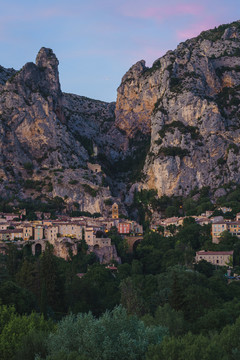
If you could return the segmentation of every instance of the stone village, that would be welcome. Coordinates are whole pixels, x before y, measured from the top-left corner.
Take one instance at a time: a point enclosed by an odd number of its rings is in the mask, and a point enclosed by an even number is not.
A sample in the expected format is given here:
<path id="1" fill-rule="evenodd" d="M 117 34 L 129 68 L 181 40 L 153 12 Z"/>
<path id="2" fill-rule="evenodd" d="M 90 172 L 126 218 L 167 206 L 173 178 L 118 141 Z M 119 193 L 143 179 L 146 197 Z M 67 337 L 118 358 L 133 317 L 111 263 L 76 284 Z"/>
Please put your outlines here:
<path id="1" fill-rule="evenodd" d="M 143 233 L 143 227 L 135 221 L 119 218 L 118 209 L 118 204 L 114 203 L 112 206 L 112 217 L 106 218 L 102 217 L 96 218 L 90 218 L 85 216 L 77 217 L 70 217 L 66 215 L 58 215 L 56 220 L 50 220 L 50 214 L 37 212 L 36 214 L 39 219 L 34 221 L 23 221 L 24 209 L 17 214 L 0 213 L 0 252 L 5 254 L 7 244 L 14 243 L 20 248 L 27 245 L 30 246 L 33 255 L 40 254 L 45 248 L 47 241 L 54 246 L 54 252 L 56 256 L 68 259 L 70 250 L 73 255 L 77 255 L 77 246 L 80 240 L 84 240 L 88 246 L 88 252 L 94 252 L 101 263 L 107 264 L 114 260 L 118 263 L 122 263 L 118 255 L 115 246 L 111 244 L 111 240 L 107 235 L 111 228 L 115 227 L 120 235 L 126 238 L 130 252 L 135 241 L 141 241 Z M 218 244 L 222 232 L 227 231 L 232 234 L 240 237 L 240 213 L 237 214 L 235 221 L 224 220 L 222 216 L 211 217 L 214 211 L 206 211 L 206 213 L 193 217 L 199 225 L 211 224 L 212 230 L 212 242 Z M 196 253 L 195 261 L 197 262 L 203 259 L 215 265 L 222 266 L 227 266 L 233 255 L 233 251 L 207 251 L 201 250 Z M 161 226 L 165 237 L 171 236 L 171 227 L 174 227 L 175 231 L 183 224 L 184 217 L 173 217 L 163 219 L 159 218 L 152 222 L 151 227 L 151 231 L 156 231 Z M 221 208 L 223 213 L 232 210 L 228 208 Z"/>

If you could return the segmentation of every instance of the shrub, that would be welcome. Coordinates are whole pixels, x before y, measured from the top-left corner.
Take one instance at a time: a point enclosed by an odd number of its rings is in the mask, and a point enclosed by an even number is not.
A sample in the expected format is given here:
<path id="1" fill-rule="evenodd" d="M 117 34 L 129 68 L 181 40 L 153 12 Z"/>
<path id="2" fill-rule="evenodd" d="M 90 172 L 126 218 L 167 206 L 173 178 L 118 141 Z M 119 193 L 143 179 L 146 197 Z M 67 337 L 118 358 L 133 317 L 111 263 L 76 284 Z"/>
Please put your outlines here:
<path id="1" fill-rule="evenodd" d="M 84 184 L 82 185 L 85 191 L 93 197 L 96 197 L 97 195 L 97 190 L 93 189 L 92 187 L 87 184 Z"/>
<path id="2" fill-rule="evenodd" d="M 187 149 L 183 149 L 179 147 L 164 147 L 159 150 L 159 154 L 163 153 L 166 156 L 180 156 L 178 157 L 182 158 L 189 155 L 189 151 Z"/>
<path id="3" fill-rule="evenodd" d="M 234 143 L 232 143 L 228 146 L 227 151 L 228 153 L 231 149 L 233 152 L 233 153 L 237 155 L 239 152 L 239 147 Z"/>
<path id="4" fill-rule="evenodd" d="M 220 166 L 224 165 L 226 162 L 227 161 L 223 158 L 219 158 L 217 161 L 217 164 Z"/>
<path id="5" fill-rule="evenodd" d="M 162 129 L 158 132 L 160 136 L 161 137 L 163 138 L 167 132 L 169 132 L 173 133 L 175 128 L 179 130 L 182 134 L 186 134 L 190 133 L 192 139 L 197 140 L 195 139 L 200 139 L 202 138 L 200 134 L 199 135 L 199 130 L 198 128 L 194 126 L 186 125 L 180 121 L 174 121 L 169 124 L 167 124 L 163 125 Z"/>
<path id="6" fill-rule="evenodd" d="M 23 165 L 24 169 L 28 171 L 32 171 L 33 169 L 33 164 L 30 162 L 25 162 Z"/>
<path id="7" fill-rule="evenodd" d="M 105 206 L 106 205 L 112 205 L 113 203 L 112 199 L 110 198 L 106 199 L 104 201 Z"/>
<path id="8" fill-rule="evenodd" d="M 76 180 L 71 180 L 70 179 L 69 184 L 74 185 L 75 185 L 79 182 Z"/>

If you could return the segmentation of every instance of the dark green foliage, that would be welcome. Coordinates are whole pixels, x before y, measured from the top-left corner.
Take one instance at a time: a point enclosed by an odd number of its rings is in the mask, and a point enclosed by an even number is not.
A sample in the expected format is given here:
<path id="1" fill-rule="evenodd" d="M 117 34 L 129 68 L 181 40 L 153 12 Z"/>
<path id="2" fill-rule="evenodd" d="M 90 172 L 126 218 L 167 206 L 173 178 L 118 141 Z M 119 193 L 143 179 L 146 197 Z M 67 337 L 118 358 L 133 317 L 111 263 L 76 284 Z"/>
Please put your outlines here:
<path id="1" fill-rule="evenodd" d="M 186 125 L 180 121 L 174 121 L 170 123 L 163 125 L 162 129 L 159 132 L 160 137 L 163 138 L 164 138 L 167 132 L 174 133 L 174 130 L 177 129 L 183 134 L 190 134 L 192 139 L 197 140 L 197 139 L 201 139 L 201 135 L 199 134 L 199 130 L 198 128 L 194 126 Z"/>
<path id="2" fill-rule="evenodd" d="M 107 312 L 98 319 L 94 318 L 91 314 L 78 314 L 77 316 L 69 315 L 58 324 L 56 332 L 51 334 L 49 338 L 49 353 L 53 356 L 61 351 L 66 356 L 69 352 L 74 352 L 82 356 L 86 356 L 86 359 L 99 360 L 125 359 L 134 360 L 144 360 L 147 349 L 150 344 L 159 344 L 162 340 L 163 336 L 167 333 L 166 329 L 159 326 L 148 327 L 140 320 L 132 316 L 128 316 L 124 308 L 120 307 L 116 307 L 112 312 Z M 47 358 L 48 359 L 55 359 L 53 357 Z M 72 359 L 79 359 L 74 357 Z"/>
<path id="3" fill-rule="evenodd" d="M 42 181 L 36 180 L 28 179 L 23 183 L 23 187 L 27 189 L 36 189 L 37 191 L 41 191 L 43 186 L 45 185 Z"/>
<path id="4" fill-rule="evenodd" d="M 166 208 L 165 215 L 167 218 L 177 216 L 179 216 L 179 209 L 177 207 L 173 206 L 169 206 Z"/>
<path id="5" fill-rule="evenodd" d="M 140 181 L 142 177 L 142 171 L 145 161 L 147 155 L 149 151 L 150 145 L 150 136 L 142 134 L 139 130 L 136 134 L 134 138 L 129 138 L 129 145 L 130 153 L 124 158 L 120 159 L 115 162 L 111 163 L 106 158 L 105 154 L 101 153 L 98 156 L 99 161 L 102 163 L 106 173 L 110 175 L 115 174 L 116 178 L 119 174 L 122 176 L 126 176 L 129 182 L 133 182 Z"/>
<path id="6" fill-rule="evenodd" d="M 107 309 L 113 309 L 119 300 L 118 285 L 118 280 L 114 277 L 110 271 L 103 266 L 98 264 L 93 264 L 89 269 L 85 275 L 80 279 L 75 277 L 70 287 L 69 291 L 69 295 L 73 302 L 71 306 L 71 310 L 75 313 L 82 312 L 87 312 L 90 310 L 97 316 L 104 312 Z"/>
<path id="7" fill-rule="evenodd" d="M 218 93 L 214 100 L 217 104 L 219 108 L 220 112 L 223 117 L 231 118 L 234 117 L 238 117 L 238 108 L 240 101 L 238 94 L 239 90 L 239 86 L 234 86 L 236 87 L 224 87 L 221 92 Z M 240 127 L 236 123 L 237 128 Z"/>
<path id="8" fill-rule="evenodd" d="M 151 75 L 158 70 L 162 69 L 161 68 L 161 64 L 160 59 L 158 60 L 156 60 L 153 64 L 151 68 L 148 68 L 144 71 L 143 76 L 147 76 Z"/>
<path id="9" fill-rule="evenodd" d="M 195 39 L 202 39 L 200 40 L 206 39 L 211 41 L 215 41 L 220 40 L 223 35 L 225 30 L 229 27 L 233 27 L 233 26 L 239 29 L 239 22 L 234 22 L 230 24 L 226 24 L 220 25 L 220 26 L 210 30 L 201 32 L 201 34 Z"/>
<path id="10" fill-rule="evenodd" d="M 108 233 L 107 232 L 107 237 L 111 238 L 111 243 L 116 246 L 117 252 L 118 254 L 121 258 L 123 262 L 128 261 L 131 256 L 128 252 L 128 246 L 126 240 L 121 237 L 121 234 L 120 236 L 116 227 L 112 227 Z"/>
<path id="11" fill-rule="evenodd" d="M 181 91 L 182 89 L 182 79 L 175 77 L 171 77 L 170 80 L 169 87 L 170 91 L 177 93 Z"/>
<path id="12" fill-rule="evenodd" d="M 32 310 L 36 310 L 36 300 L 33 294 L 29 291 L 17 285 L 15 282 L 11 281 L 6 281 L 0 284 L 0 298 L 2 302 L 2 304 L 7 305 L 15 305 L 17 312 L 21 314 L 31 313 Z"/>
<path id="13" fill-rule="evenodd" d="M 83 147 L 87 150 L 89 156 L 91 156 L 93 153 L 93 141 L 86 136 L 82 135 L 81 135 L 77 132 L 73 133 L 73 134 L 76 140 L 80 142 Z"/>
<path id="14" fill-rule="evenodd" d="M 91 214 L 90 212 L 75 210 L 77 211 L 73 211 L 70 213 L 71 217 L 79 217 L 83 216 L 97 218 L 103 216 L 99 213 L 95 213 Z"/>
<path id="15" fill-rule="evenodd" d="M 57 311 L 64 311 L 63 304 L 60 293 L 64 299 L 64 294 L 63 283 L 61 278 L 61 274 L 57 270 L 57 258 L 53 254 L 53 246 L 47 243 L 44 251 L 40 258 L 39 262 L 40 272 L 39 271 L 40 279 L 40 287 L 41 291 L 40 296 L 41 296 L 40 307 L 41 312 L 45 313 L 46 309 L 45 305 L 47 299 L 47 304 L 53 309 Z"/>
<path id="16" fill-rule="evenodd" d="M 25 162 L 23 165 L 24 169 L 31 172 L 33 169 L 34 168 L 33 163 L 29 162 Z"/>
<path id="17" fill-rule="evenodd" d="M 90 186 L 91 185 L 86 184 L 82 184 L 82 187 L 85 189 L 83 190 L 92 196 L 92 197 L 96 197 L 98 192 L 98 191 Z"/>
<path id="18" fill-rule="evenodd" d="M 184 156 L 189 156 L 189 150 L 180 148 L 181 147 L 172 147 L 168 146 L 170 147 L 161 147 L 159 150 L 159 155 L 164 154 L 162 155 L 169 156 L 174 156 L 172 157 L 179 156 L 181 158 L 186 157 Z"/>
<path id="19" fill-rule="evenodd" d="M 45 354 L 44 348 L 46 348 L 45 344 L 40 342 L 40 338 L 43 342 L 50 331 L 53 330 L 53 326 L 52 322 L 44 320 L 44 318 L 34 313 L 28 316 L 24 315 L 21 316 L 15 312 L 14 307 L 0 306 L 0 325 L 1 329 L 0 334 L 0 351 L 2 360 L 18 360 L 22 359 L 27 360 L 33 359 L 38 349 L 41 354 Z M 30 340 L 28 349 L 26 349 L 26 339 Z M 38 334 L 38 340 L 37 338 L 36 331 Z M 20 357 L 21 354 L 25 357 Z"/>
<path id="20" fill-rule="evenodd" d="M 20 346 L 19 347 L 16 351 L 15 355 L 15 359 L 34 360 L 35 360 L 37 353 L 37 355 L 42 357 L 46 357 L 48 352 L 47 349 L 48 332 L 41 331 L 35 330 L 30 330 L 29 332 L 22 337 Z"/>
<path id="21" fill-rule="evenodd" d="M 226 162 L 227 161 L 223 158 L 219 158 L 217 161 L 217 164 L 220 166 L 224 165 Z"/>
<path id="22" fill-rule="evenodd" d="M 208 277 L 208 278 L 212 276 L 215 268 L 213 265 L 205 260 L 201 260 L 200 262 L 194 265 L 194 269 L 199 272 L 203 274 Z"/>
<path id="23" fill-rule="evenodd" d="M 185 304 L 184 301 L 184 289 L 178 277 L 176 272 L 174 272 L 173 275 L 173 280 L 170 293 L 169 296 L 169 303 L 172 309 L 176 310 L 177 311 L 183 310 Z"/>
<path id="24" fill-rule="evenodd" d="M 240 317 L 234 324 L 226 326 L 220 333 L 205 334 L 195 335 L 189 333 L 182 337 L 177 338 L 171 337 L 165 337 L 163 341 L 160 345 L 150 346 L 146 358 L 148 360 L 176 360 L 181 359 L 190 360 L 200 360 L 204 359 L 209 360 L 217 360 L 238 359 L 240 354 L 239 340 L 240 324 Z"/>
<path id="25" fill-rule="evenodd" d="M 159 98 L 154 105 L 153 114 L 154 114 L 159 110 L 161 109 L 160 105 L 162 104 L 162 98 Z"/>
<path id="26" fill-rule="evenodd" d="M 234 143 L 233 143 L 229 145 L 227 149 L 228 153 L 231 149 L 232 150 L 234 154 L 238 155 L 239 153 L 239 149 L 238 145 L 237 145 Z"/>
<path id="27" fill-rule="evenodd" d="M 113 201 L 110 197 L 109 199 L 105 199 L 104 202 L 105 205 L 111 206 L 113 203 Z"/>
<path id="28" fill-rule="evenodd" d="M 74 185 L 78 184 L 78 180 L 70 180 L 69 183 L 70 185 Z"/>

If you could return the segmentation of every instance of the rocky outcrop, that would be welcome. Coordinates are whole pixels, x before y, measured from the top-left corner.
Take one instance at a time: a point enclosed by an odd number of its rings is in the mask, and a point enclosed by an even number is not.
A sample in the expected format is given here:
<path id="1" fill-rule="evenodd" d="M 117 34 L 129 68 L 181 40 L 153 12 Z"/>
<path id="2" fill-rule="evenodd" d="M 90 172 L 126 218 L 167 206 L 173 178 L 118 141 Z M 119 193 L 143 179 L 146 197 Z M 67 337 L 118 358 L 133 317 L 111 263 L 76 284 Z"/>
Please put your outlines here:
<path id="1" fill-rule="evenodd" d="M 34 63 L 28 63 L 19 71 L 0 67 L 0 196 L 9 196 L 41 198 L 63 197 L 69 203 L 77 202 L 81 210 L 95 212 L 105 212 L 104 199 L 114 196 L 118 197 L 118 201 L 130 205 L 136 188 L 157 189 L 158 195 L 185 195 L 196 187 L 209 186 L 213 189 L 221 188 L 224 183 L 233 182 L 239 183 L 240 149 L 240 21 L 201 33 L 198 37 L 180 44 L 175 51 L 169 51 L 148 69 L 143 60 L 138 62 L 125 74 L 119 87 L 116 103 L 107 103 L 71 94 L 62 93 L 59 80 L 58 61 L 51 49 L 41 48 Z M 88 163 L 100 164 L 102 171 L 95 173 L 88 167 Z"/>
<path id="2" fill-rule="evenodd" d="M 240 102 L 240 21 L 229 25 L 223 25 L 216 29 L 201 33 L 198 37 L 180 44 L 175 51 L 170 51 L 164 56 L 156 61 L 151 69 L 146 69 L 143 62 L 138 63 L 125 75 L 118 91 L 118 98 L 116 110 L 116 125 L 126 130 L 131 137 L 138 127 L 142 131 L 151 131 L 151 146 L 144 165 L 143 176 L 144 180 L 139 186 L 148 189 L 156 189 L 159 196 L 164 194 L 187 195 L 192 189 L 207 186 L 215 188 L 231 181 L 239 182 L 240 112 L 239 106 Z M 148 98 L 152 99 L 151 108 L 145 118 L 145 129 L 142 123 L 142 119 L 138 115 L 137 98 L 143 107 Z M 141 115 L 145 113 L 141 110 Z"/>
<path id="3" fill-rule="evenodd" d="M 105 246 L 97 249 L 93 246 L 89 246 L 88 249 L 88 251 L 89 253 L 94 252 L 96 255 L 98 259 L 101 264 L 108 264 L 112 262 L 112 261 L 116 261 L 117 263 L 121 264 L 121 258 L 119 257 L 118 256 L 115 245 L 110 245 L 112 246 Z"/>
<path id="4" fill-rule="evenodd" d="M 114 125 L 115 117 L 114 113 L 115 105 L 82 97 L 75 95 L 62 93 L 59 80 L 58 65 L 58 60 L 51 49 L 41 48 L 36 58 L 36 62 L 24 65 L 20 71 L 9 69 L 0 68 L 0 139 L 1 143 L 0 154 L 0 195 L 6 197 L 12 196 L 16 194 L 18 198 L 52 198 L 58 196 L 64 198 L 66 203 L 76 202 L 82 211 L 101 212 L 105 210 L 104 199 L 111 196 L 104 170 L 96 175 L 86 166 L 89 161 L 98 162 L 99 155 L 103 154 L 107 158 L 114 161 L 119 157 L 126 141 L 126 137 L 121 134 Z"/>
<path id="5" fill-rule="evenodd" d="M 115 114 L 116 114 L 116 126 L 127 134 L 128 138 L 133 138 L 137 131 L 139 131 L 145 134 L 150 134 L 151 130 L 151 115 L 157 100 L 158 89 L 157 88 L 157 79 L 153 77 L 149 77 L 149 70 L 145 65 L 145 61 L 141 60 L 131 67 L 129 71 L 125 74 L 117 91 L 117 98 Z"/>

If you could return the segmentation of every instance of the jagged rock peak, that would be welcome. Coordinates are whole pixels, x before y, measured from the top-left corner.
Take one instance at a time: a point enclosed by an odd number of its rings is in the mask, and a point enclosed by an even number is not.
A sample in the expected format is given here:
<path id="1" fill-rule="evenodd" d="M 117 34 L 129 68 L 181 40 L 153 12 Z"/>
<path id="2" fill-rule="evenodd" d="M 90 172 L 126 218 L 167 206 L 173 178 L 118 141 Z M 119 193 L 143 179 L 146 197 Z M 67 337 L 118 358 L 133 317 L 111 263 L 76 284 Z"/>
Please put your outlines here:
<path id="1" fill-rule="evenodd" d="M 57 69 L 59 64 L 59 62 L 55 54 L 54 54 L 52 49 L 48 48 L 42 47 L 39 51 L 36 58 L 36 65 L 39 67 L 47 67 L 51 66 L 54 70 L 54 68 Z"/>
<path id="2" fill-rule="evenodd" d="M 131 67 L 123 77 L 121 83 L 119 87 L 120 88 L 122 84 L 123 84 L 130 79 L 134 78 L 136 79 L 146 70 L 145 61 L 143 60 L 141 60 L 139 61 Z"/>

